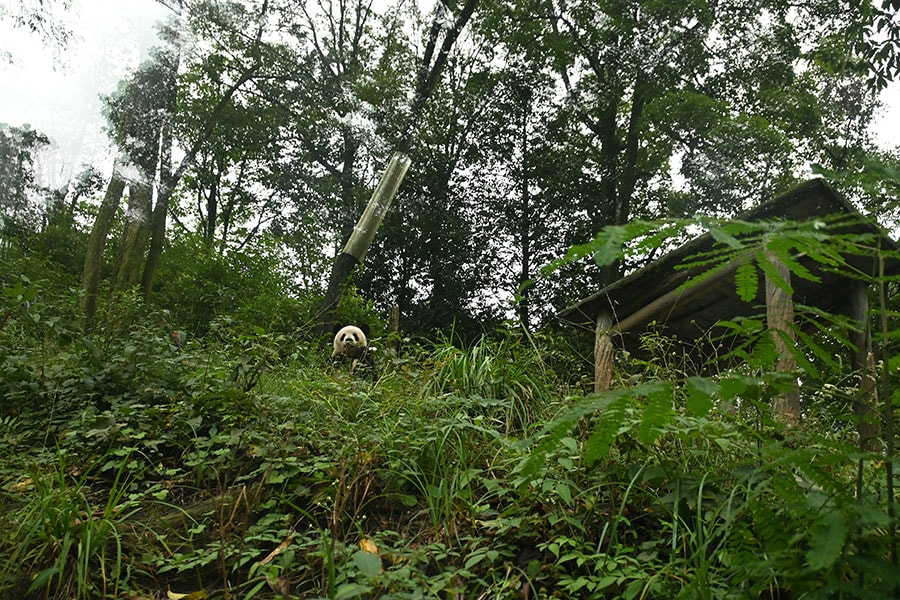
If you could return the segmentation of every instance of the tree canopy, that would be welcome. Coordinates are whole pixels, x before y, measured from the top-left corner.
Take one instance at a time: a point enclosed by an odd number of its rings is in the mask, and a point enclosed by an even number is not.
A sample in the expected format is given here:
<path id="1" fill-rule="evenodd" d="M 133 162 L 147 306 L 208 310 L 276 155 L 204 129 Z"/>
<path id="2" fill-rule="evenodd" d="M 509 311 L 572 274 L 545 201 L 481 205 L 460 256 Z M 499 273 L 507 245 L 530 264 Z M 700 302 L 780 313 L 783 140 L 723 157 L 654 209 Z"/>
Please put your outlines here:
<path id="1" fill-rule="evenodd" d="M 221 255 L 279 244 L 287 267 L 305 293 L 322 293 L 330 261 L 347 239 L 381 171 L 395 148 L 409 151 L 411 172 L 354 284 L 383 311 L 395 303 L 416 332 L 457 327 L 485 328 L 510 317 L 528 327 L 540 325 L 565 303 L 640 264 L 570 265 L 547 277 L 540 270 L 570 246 L 591 239 L 599 230 L 638 218 L 682 217 L 700 213 L 726 216 L 768 198 L 817 170 L 841 175 L 848 193 L 878 217 L 892 210 L 861 190 L 858 174 L 894 160 L 874 147 L 868 131 L 877 103 L 876 93 L 896 74 L 897 15 L 890 1 L 878 7 L 818 0 L 800 5 L 784 1 L 667 3 L 642 0 L 592 2 L 545 0 L 439 2 L 426 13 L 412 3 L 244 1 L 214 2 L 195 0 L 177 4 L 164 44 L 109 103 L 110 131 L 121 153 L 120 165 L 134 164 L 153 189 L 144 193 L 132 178 L 127 215 L 142 214 L 148 229 L 123 229 L 127 244 L 117 244 L 118 264 L 128 264 L 129 244 L 137 244 L 119 288 L 141 281 L 145 294 L 165 284 L 155 281 L 156 264 L 167 242 L 198 237 L 205 252 Z M 111 236 L 116 203 L 94 229 L 104 239 Z M 94 243 L 87 259 L 101 265 L 103 248 Z M 80 201 L 100 204 L 97 195 Z"/>

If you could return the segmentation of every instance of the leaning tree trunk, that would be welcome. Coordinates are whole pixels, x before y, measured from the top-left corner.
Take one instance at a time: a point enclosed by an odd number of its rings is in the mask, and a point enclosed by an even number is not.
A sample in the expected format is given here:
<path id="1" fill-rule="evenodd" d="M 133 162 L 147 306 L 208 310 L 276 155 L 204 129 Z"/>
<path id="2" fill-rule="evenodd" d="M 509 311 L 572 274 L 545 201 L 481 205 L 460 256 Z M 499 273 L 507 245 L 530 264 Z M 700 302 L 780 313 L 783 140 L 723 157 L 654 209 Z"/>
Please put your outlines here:
<path id="1" fill-rule="evenodd" d="M 360 218 L 342 252 L 338 255 L 334 264 L 320 315 L 318 335 L 323 337 L 331 328 L 331 324 L 344 287 L 349 276 L 355 267 L 361 263 L 410 165 L 409 157 L 399 152 L 394 154 L 386 168 L 363 214 Z"/>
<path id="2" fill-rule="evenodd" d="M 122 241 L 116 260 L 113 275 L 113 291 L 118 292 L 123 292 L 138 284 L 150 235 L 150 222 L 152 211 L 152 188 L 147 182 L 133 182 L 129 184 L 130 195 Z"/>
<path id="3" fill-rule="evenodd" d="M 81 300 L 81 305 L 85 320 L 85 327 L 90 328 L 97 309 L 99 286 L 104 252 L 107 238 L 120 203 L 125 187 L 125 181 L 119 174 L 117 161 L 92 229 L 88 240 L 83 273 L 82 286 L 84 293 Z"/>
<path id="4" fill-rule="evenodd" d="M 318 333 L 320 337 L 330 330 L 334 311 L 338 304 L 342 291 L 351 272 L 361 261 L 409 166 L 410 161 L 406 154 L 411 147 L 414 132 L 426 103 L 433 93 L 448 60 L 450 52 L 463 29 L 472 16 L 479 0 L 466 0 L 452 26 L 446 28 L 446 20 L 449 15 L 446 4 L 439 2 L 426 45 L 421 65 L 417 72 L 415 90 L 411 108 L 399 145 L 399 149 L 389 164 L 364 214 L 360 219 L 343 251 L 336 259 L 329 280 L 329 284 L 320 314 Z M 396 178 L 395 186 L 389 195 L 379 192 L 386 180 Z M 391 169 L 398 169 L 399 173 L 391 174 Z M 443 39 L 438 43 L 443 32 Z"/>

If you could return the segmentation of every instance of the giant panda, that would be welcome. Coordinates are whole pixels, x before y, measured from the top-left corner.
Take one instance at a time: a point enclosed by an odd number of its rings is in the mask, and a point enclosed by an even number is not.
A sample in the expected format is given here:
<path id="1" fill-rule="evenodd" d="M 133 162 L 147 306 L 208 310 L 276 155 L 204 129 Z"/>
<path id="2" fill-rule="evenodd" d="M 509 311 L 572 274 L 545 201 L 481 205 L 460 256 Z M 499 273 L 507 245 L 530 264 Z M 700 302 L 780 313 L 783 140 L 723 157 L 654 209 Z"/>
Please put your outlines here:
<path id="1" fill-rule="evenodd" d="M 370 328 L 364 324 L 358 327 L 351 325 L 334 325 L 334 334 L 332 359 L 350 362 L 350 371 L 354 372 L 358 369 L 363 369 L 371 374 L 373 379 L 377 379 L 373 354 L 377 349 L 368 345 L 367 337 Z"/>

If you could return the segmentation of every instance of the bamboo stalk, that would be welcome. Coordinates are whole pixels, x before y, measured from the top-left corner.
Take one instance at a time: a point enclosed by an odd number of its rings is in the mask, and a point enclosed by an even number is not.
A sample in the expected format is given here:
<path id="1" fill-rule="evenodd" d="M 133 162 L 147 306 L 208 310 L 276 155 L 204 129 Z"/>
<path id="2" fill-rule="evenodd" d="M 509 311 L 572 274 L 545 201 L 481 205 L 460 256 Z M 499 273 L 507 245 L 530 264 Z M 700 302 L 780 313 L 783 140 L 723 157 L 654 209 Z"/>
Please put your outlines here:
<path id="1" fill-rule="evenodd" d="M 363 262 L 366 253 L 399 187 L 403 180 L 411 162 L 407 155 L 398 152 L 393 155 L 369 201 L 366 208 L 355 226 L 351 235 L 342 252 L 355 258 L 359 264 Z"/>

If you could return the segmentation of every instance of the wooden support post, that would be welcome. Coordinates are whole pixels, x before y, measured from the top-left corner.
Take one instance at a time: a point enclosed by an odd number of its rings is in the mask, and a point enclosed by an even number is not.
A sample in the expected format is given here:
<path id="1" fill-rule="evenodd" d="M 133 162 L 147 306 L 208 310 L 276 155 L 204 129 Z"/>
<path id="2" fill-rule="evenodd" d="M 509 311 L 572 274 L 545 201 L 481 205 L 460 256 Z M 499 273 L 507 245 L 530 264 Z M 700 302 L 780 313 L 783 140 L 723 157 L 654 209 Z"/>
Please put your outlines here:
<path id="1" fill-rule="evenodd" d="M 599 312 L 596 319 L 594 353 L 595 367 L 594 392 L 598 393 L 609 390 L 611 386 L 613 370 L 614 346 L 610 332 L 613 322 L 611 310 L 605 309 Z"/>
<path id="2" fill-rule="evenodd" d="M 775 366 L 777 372 L 794 372 L 797 368 L 797 364 L 788 346 L 795 344 L 796 336 L 794 329 L 794 306 L 791 292 L 783 288 L 766 276 L 766 302 L 767 326 L 772 335 L 778 357 Z M 778 395 L 773 401 L 775 415 L 791 423 L 799 422 L 801 413 L 799 387 L 795 386 L 789 391 Z M 790 273 L 787 267 L 771 254 L 767 258 L 776 268 L 781 278 L 790 283 Z"/>
<path id="3" fill-rule="evenodd" d="M 393 304 L 391 309 L 388 332 L 388 341 L 395 354 L 399 356 L 401 341 L 399 329 L 400 315 L 400 308 L 398 304 Z"/>
<path id="4" fill-rule="evenodd" d="M 873 348 L 868 320 L 869 305 L 866 284 L 862 282 L 852 282 L 848 296 L 849 300 L 849 315 L 856 327 L 849 334 L 849 340 L 854 347 L 851 351 L 851 366 L 859 375 L 857 395 L 854 402 L 854 406 L 858 421 L 857 425 L 861 450 L 878 450 L 881 433 L 881 425 L 879 412 Z"/>

